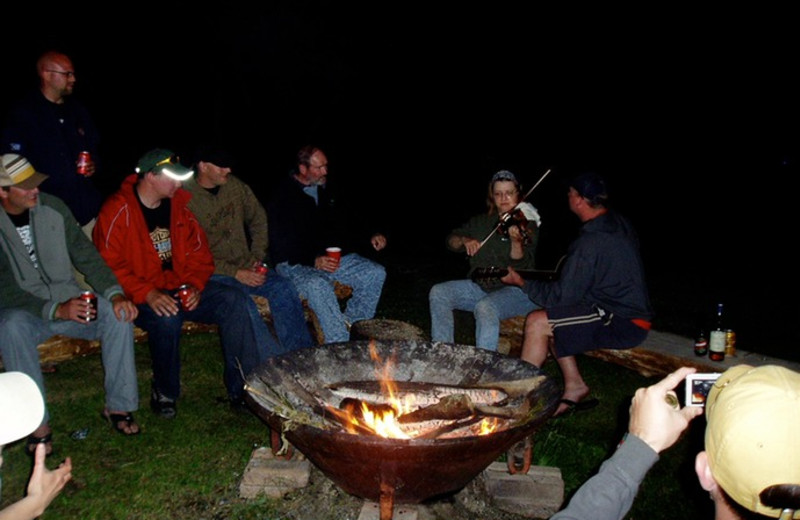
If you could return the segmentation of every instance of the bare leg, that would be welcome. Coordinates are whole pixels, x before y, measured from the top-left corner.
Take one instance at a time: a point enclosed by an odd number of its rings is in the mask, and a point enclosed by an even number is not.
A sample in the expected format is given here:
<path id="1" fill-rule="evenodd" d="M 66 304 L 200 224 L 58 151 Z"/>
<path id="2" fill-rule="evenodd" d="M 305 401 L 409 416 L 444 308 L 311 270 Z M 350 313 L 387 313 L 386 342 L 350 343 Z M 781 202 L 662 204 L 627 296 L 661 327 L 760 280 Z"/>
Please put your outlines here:
<path id="1" fill-rule="evenodd" d="M 546 360 L 548 353 L 552 351 L 553 357 L 557 359 L 564 381 L 564 389 L 563 398 L 577 403 L 589 394 L 590 389 L 583 379 L 578 369 L 577 362 L 574 356 L 569 356 L 558 358 L 553 348 L 553 333 L 545 310 L 541 309 L 530 312 L 526 318 L 521 359 L 541 368 Z M 566 404 L 561 402 L 554 415 L 562 414 L 570 407 Z"/>
<path id="2" fill-rule="evenodd" d="M 521 359 L 541 368 L 546 360 L 552 338 L 552 330 L 545 310 L 541 309 L 530 312 L 527 316 L 525 323 L 522 351 L 520 357 Z"/>
<path id="3" fill-rule="evenodd" d="M 578 369 L 577 362 L 575 356 L 566 356 L 557 359 L 564 381 L 564 393 L 562 398 L 572 401 L 576 403 L 580 401 L 588 395 L 590 390 L 588 386 L 583 379 Z M 555 415 L 565 412 L 568 408 L 567 404 L 561 403 L 557 409 Z"/>

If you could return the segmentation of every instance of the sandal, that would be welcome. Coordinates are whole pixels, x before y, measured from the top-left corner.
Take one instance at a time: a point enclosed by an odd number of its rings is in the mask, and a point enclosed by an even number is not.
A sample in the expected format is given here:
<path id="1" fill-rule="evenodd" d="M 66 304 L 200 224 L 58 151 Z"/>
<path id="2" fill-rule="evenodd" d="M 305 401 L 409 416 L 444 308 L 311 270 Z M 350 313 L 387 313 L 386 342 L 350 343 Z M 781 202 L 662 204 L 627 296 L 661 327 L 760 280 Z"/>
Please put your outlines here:
<path id="1" fill-rule="evenodd" d="M 124 435 L 129 436 L 138 435 L 141 431 L 131 412 L 123 413 L 112 413 L 105 409 L 101 414 L 102 417 L 108 420 L 114 430 Z M 129 431 L 125 431 L 127 427 Z M 131 431 L 134 429 L 135 427 L 135 431 Z"/>
<path id="2" fill-rule="evenodd" d="M 46 454 L 47 456 L 51 455 L 53 451 L 52 446 L 52 432 L 50 432 L 41 437 L 30 434 L 27 438 L 26 445 L 26 453 L 31 456 L 35 456 L 36 449 L 39 444 L 46 444 Z"/>

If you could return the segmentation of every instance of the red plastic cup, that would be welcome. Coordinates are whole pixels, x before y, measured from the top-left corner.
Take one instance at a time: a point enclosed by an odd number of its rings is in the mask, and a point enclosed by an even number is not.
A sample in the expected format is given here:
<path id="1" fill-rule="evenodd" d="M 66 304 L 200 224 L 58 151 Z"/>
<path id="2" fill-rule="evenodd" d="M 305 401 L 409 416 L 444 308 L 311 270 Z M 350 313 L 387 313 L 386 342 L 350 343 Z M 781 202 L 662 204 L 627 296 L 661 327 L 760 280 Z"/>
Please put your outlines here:
<path id="1" fill-rule="evenodd" d="M 341 248 L 337 247 L 329 247 L 327 248 L 326 249 L 326 255 L 331 258 L 335 259 L 338 263 L 341 257 Z"/>

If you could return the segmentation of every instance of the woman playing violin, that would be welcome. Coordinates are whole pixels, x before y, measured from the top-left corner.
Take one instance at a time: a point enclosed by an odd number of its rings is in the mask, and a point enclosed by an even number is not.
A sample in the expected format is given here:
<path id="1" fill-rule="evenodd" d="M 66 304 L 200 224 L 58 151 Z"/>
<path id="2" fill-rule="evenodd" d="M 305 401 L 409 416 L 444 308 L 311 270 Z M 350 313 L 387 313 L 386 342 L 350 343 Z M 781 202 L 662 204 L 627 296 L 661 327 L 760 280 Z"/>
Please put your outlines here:
<path id="1" fill-rule="evenodd" d="M 431 337 L 433 341 L 454 342 L 454 310 L 461 310 L 473 313 L 476 326 L 475 345 L 488 350 L 497 350 L 500 321 L 510 317 L 524 315 L 538 308 L 519 287 L 503 285 L 499 280 L 499 275 L 489 278 L 482 278 L 475 275 L 490 268 L 501 269 L 511 266 L 518 271 L 534 270 L 535 266 L 535 256 L 540 220 L 538 213 L 533 206 L 522 201 L 521 187 L 515 175 L 506 169 L 494 174 L 489 183 L 487 203 L 488 211 L 472 217 L 465 224 L 449 233 L 446 242 L 448 249 L 455 252 L 466 252 L 469 258 L 469 279 L 447 281 L 434 285 L 428 294 L 432 324 Z"/>

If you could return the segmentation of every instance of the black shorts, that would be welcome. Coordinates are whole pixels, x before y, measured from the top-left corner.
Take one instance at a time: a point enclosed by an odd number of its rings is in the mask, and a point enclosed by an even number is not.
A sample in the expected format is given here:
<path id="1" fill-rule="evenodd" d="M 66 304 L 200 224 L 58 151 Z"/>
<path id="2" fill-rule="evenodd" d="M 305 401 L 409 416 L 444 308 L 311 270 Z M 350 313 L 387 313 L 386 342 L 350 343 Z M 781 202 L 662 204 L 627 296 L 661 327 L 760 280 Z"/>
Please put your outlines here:
<path id="1" fill-rule="evenodd" d="M 580 305 L 571 305 L 546 309 L 548 320 L 553 328 L 555 353 L 558 358 L 579 354 L 584 352 L 601 348 L 618 349 L 625 349 L 634 347 L 642 343 L 646 338 L 649 331 L 633 323 L 630 319 L 617 317 L 594 306 Z"/>

